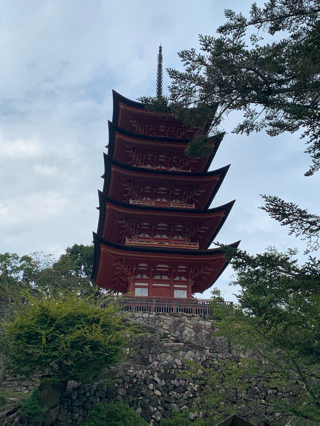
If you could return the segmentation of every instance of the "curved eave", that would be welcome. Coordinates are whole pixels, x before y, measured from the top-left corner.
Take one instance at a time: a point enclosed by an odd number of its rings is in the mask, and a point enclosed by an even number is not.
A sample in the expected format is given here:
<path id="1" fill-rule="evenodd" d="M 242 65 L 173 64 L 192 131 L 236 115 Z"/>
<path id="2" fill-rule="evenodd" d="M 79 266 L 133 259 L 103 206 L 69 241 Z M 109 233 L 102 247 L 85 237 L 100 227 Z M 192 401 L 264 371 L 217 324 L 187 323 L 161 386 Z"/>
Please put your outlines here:
<path id="1" fill-rule="evenodd" d="M 132 139 L 148 141 L 158 143 L 164 144 L 168 143 L 173 144 L 185 144 L 186 149 L 190 140 L 191 139 L 171 138 L 158 137 L 152 136 L 142 135 L 132 132 L 123 129 L 112 122 L 108 120 L 109 138 L 109 143 L 106 147 L 108 148 L 108 155 L 113 158 L 114 154 L 115 136 L 116 132 L 126 137 L 126 136 Z M 208 139 L 214 140 L 215 146 L 214 152 L 208 157 L 203 172 L 206 172 L 209 168 L 215 156 L 223 138 L 217 138 L 213 136 Z"/>
<path id="2" fill-rule="evenodd" d="M 180 128 L 180 130 L 192 137 L 196 134 L 205 132 L 205 128 L 208 127 L 208 124 L 202 128 L 198 127 L 193 127 L 186 125 L 175 115 L 170 112 L 161 115 L 150 111 L 146 109 L 144 105 L 138 102 L 130 100 L 122 96 L 118 92 L 113 91 L 113 117 L 112 122 L 117 125 L 121 127 L 125 127 L 132 130 L 132 122 L 130 125 L 127 121 L 128 117 L 124 118 L 128 113 L 131 115 L 140 117 L 139 120 L 143 117 L 143 120 L 147 120 L 147 123 L 151 119 L 154 123 L 154 120 L 159 123 L 168 122 L 173 122 L 175 123 L 173 127 Z M 160 134 L 159 136 L 165 136 Z M 131 117 L 129 121 L 133 118 Z M 133 129 L 135 126 L 133 124 Z M 178 133 L 182 134 L 181 132 Z"/>
<path id="3" fill-rule="evenodd" d="M 230 165 L 225 166 L 221 168 L 207 172 L 198 172 L 172 171 L 165 171 L 157 169 L 152 169 L 140 167 L 134 167 L 127 165 L 125 165 L 117 161 L 108 155 L 104 153 L 104 158 L 105 166 L 108 166 L 110 164 L 114 165 L 122 169 L 134 172 L 140 172 L 147 175 L 151 175 L 152 174 L 160 176 L 169 176 L 173 177 L 182 176 L 195 178 L 199 177 L 203 177 L 214 176 L 219 174 L 221 175 L 225 175 L 229 169 Z M 105 177 L 104 175 L 101 177 Z"/>
<path id="4" fill-rule="evenodd" d="M 212 171 L 199 173 L 186 172 L 168 171 L 163 171 L 154 169 L 150 169 L 138 167 L 134 167 L 120 163 L 112 158 L 108 155 L 104 153 L 105 172 L 102 178 L 104 178 L 104 183 L 103 192 L 108 195 L 109 186 L 110 180 L 111 166 L 113 165 L 117 167 L 121 170 L 128 171 L 136 175 L 141 174 L 147 182 L 148 177 L 152 176 L 156 178 L 159 177 L 165 177 L 174 179 L 178 177 L 186 177 L 188 181 L 192 180 L 197 181 L 197 178 L 214 178 L 215 176 L 219 176 L 219 180 L 215 186 L 214 189 L 205 206 L 205 209 L 209 208 L 210 205 L 214 197 L 217 193 L 230 167 L 230 165 Z"/>
<path id="5" fill-rule="evenodd" d="M 148 207 L 138 205 L 126 204 L 112 198 L 100 191 L 98 191 L 99 197 L 99 218 L 97 232 L 100 237 L 103 233 L 106 214 L 106 205 L 109 204 L 122 209 L 126 211 L 130 211 L 137 215 L 149 215 L 156 212 L 160 222 L 163 215 L 182 215 L 186 217 L 206 216 L 208 219 L 220 212 L 224 212 L 224 215 L 218 226 L 213 233 L 205 247 L 206 250 L 218 234 L 225 222 L 235 202 L 235 200 L 224 205 L 215 208 L 200 210 L 201 209 L 188 210 L 180 208 Z"/>
<path id="6" fill-rule="evenodd" d="M 118 120 L 119 108 L 119 104 L 120 102 L 128 106 L 130 106 L 136 108 L 144 109 L 144 105 L 143 104 L 139 102 L 133 101 L 121 95 L 117 92 L 114 90 L 112 90 L 113 98 L 113 117 L 112 122 L 117 125 Z"/>
<path id="7" fill-rule="evenodd" d="M 135 255 L 155 256 L 163 254 L 171 256 L 174 255 L 181 255 L 185 257 L 194 258 L 205 258 L 224 254 L 225 252 L 219 248 L 215 249 L 201 250 L 179 249 L 163 248 L 140 247 L 120 245 L 107 240 L 103 238 L 95 233 L 93 233 L 94 245 L 94 257 L 92 279 L 95 281 L 99 265 L 101 244 L 116 250 L 124 255 L 127 253 Z M 230 245 L 227 247 L 237 248 L 241 241 L 238 241 Z M 226 267 L 228 263 L 227 261 L 224 266 L 217 276 L 216 279 L 218 278 Z"/>

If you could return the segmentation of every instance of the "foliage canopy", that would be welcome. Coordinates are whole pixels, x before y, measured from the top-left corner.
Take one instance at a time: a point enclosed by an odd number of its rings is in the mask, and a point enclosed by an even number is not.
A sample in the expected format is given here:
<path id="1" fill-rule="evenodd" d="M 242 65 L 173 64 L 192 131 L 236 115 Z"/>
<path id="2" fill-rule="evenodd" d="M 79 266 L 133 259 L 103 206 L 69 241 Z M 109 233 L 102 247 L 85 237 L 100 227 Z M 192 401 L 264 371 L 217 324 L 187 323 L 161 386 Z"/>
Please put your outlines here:
<path id="1" fill-rule="evenodd" d="M 121 358 L 124 339 L 122 331 L 121 317 L 117 316 L 115 307 L 101 308 L 102 300 L 98 303 L 91 299 L 80 297 L 75 293 L 56 298 L 51 298 L 44 295 L 40 298 L 29 299 L 29 303 L 17 311 L 12 319 L 3 325 L 4 339 L 7 356 L 7 368 L 18 375 L 22 373 L 27 376 L 38 372 L 49 375 L 58 381 L 75 380 L 85 382 L 95 379 L 102 370 L 117 363 Z"/>
<path id="2" fill-rule="evenodd" d="M 66 249 L 66 254 L 61 255 L 59 259 L 55 261 L 52 256 L 37 252 L 19 257 L 16 253 L 8 253 L 0 254 L 0 307 L 5 311 L 9 312 L 16 309 L 24 300 L 27 294 L 32 294 L 35 296 L 38 294 L 61 294 L 67 291 L 73 291 L 77 290 L 79 293 L 92 294 L 95 290 L 90 278 L 93 262 L 93 245 L 86 246 L 75 244 L 73 246 Z"/>
<path id="3" fill-rule="evenodd" d="M 218 37 L 199 35 L 200 53 L 193 49 L 181 51 L 179 55 L 185 70 L 167 69 L 171 81 L 168 98 L 157 99 L 145 97 L 140 99 L 149 108 L 162 113 L 170 110 L 184 120 L 186 124 L 197 125 L 203 128 L 206 133 L 216 135 L 225 117 L 232 111 L 242 111 L 243 121 L 236 126 L 234 132 L 247 134 L 265 129 L 271 137 L 287 131 L 293 133 L 302 130 L 302 137 L 307 139 L 307 152 L 311 156 L 312 164 L 306 175 L 311 175 L 320 168 L 320 132 L 319 128 L 320 110 L 320 23 L 319 19 L 320 7 L 318 0 L 268 0 L 261 9 L 253 2 L 249 19 L 230 10 L 225 11 L 227 22 L 218 28 Z M 202 155 L 207 155 L 207 145 Z"/>

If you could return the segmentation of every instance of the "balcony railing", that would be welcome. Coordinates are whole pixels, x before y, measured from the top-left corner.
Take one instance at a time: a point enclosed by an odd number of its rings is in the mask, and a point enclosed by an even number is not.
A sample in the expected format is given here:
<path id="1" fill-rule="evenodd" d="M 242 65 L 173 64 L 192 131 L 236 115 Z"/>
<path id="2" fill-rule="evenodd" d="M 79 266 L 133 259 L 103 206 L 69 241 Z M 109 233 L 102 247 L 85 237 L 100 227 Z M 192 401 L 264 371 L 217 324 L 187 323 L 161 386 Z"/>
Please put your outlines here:
<path id="1" fill-rule="evenodd" d="M 144 205 L 155 206 L 171 207 L 182 208 L 195 209 L 195 203 L 188 203 L 172 201 L 173 202 L 167 201 L 162 201 L 143 199 L 130 199 L 129 203 L 132 204 Z"/>
<path id="2" fill-rule="evenodd" d="M 212 306 L 216 305 L 223 305 L 231 308 L 234 302 L 225 302 L 203 299 L 183 299 L 173 298 L 151 297 L 123 296 L 114 299 L 121 307 L 123 312 L 143 312 L 174 313 L 182 312 L 183 313 L 201 315 L 206 315 L 212 313 Z"/>
<path id="3" fill-rule="evenodd" d="M 161 238 L 163 239 L 157 238 L 131 237 L 133 238 L 126 238 L 125 244 L 128 245 L 165 245 L 169 247 L 178 247 L 183 248 L 198 249 L 199 247 L 199 243 L 197 242 L 179 241 L 180 240 L 169 239 Z"/>

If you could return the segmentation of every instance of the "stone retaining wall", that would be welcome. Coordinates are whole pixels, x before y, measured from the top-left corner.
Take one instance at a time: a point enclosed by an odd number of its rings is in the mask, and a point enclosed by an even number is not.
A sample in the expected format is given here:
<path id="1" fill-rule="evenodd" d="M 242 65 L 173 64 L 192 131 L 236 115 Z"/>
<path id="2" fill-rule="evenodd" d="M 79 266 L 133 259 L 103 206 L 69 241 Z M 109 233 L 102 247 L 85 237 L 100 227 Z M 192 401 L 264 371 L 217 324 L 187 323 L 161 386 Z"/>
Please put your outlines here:
<path id="1" fill-rule="evenodd" d="M 230 353 L 226 340 L 215 336 L 213 323 L 195 315 L 179 314 L 141 313 L 129 317 L 142 326 L 147 331 L 138 337 L 128 336 L 130 344 L 126 351 L 126 360 L 122 365 L 111 368 L 112 378 L 100 380 L 92 385 L 82 385 L 75 382 L 69 382 L 67 391 L 59 406 L 57 425 L 81 425 L 89 411 L 96 403 L 117 400 L 122 401 L 135 409 L 153 426 L 158 426 L 162 417 L 166 418 L 171 416 L 173 411 L 180 411 L 188 410 L 190 421 L 202 415 L 201 410 L 196 404 L 197 398 L 208 389 L 206 369 L 213 366 L 222 374 L 229 362 L 241 362 L 241 356 L 236 353 Z M 265 426 L 271 424 L 275 426 L 286 425 L 277 419 L 278 414 L 267 406 L 256 413 L 236 391 L 228 400 L 234 407 L 234 412 L 248 420 L 255 426 Z M 284 394 L 280 394 L 276 388 L 266 390 L 259 378 L 249 378 L 246 385 L 247 399 L 268 401 L 274 395 L 280 398 L 293 399 L 297 397 L 290 389 Z M 31 390 L 37 381 L 36 377 L 34 382 L 22 382 L 19 389 L 23 392 Z M 16 379 L 7 378 L 1 389 L 12 389 Z M 216 412 L 224 413 L 222 405 Z M 196 374 L 190 377 L 190 367 Z"/>
<path id="2" fill-rule="evenodd" d="M 214 352 L 224 354 L 229 353 L 225 338 L 220 337 L 216 337 L 214 333 L 215 327 L 214 323 L 212 321 L 204 320 L 202 316 L 192 314 L 174 313 L 135 313 L 137 314 L 132 314 L 130 318 L 137 323 L 152 329 L 159 334 L 168 334 L 181 342 L 186 343 L 200 349 L 209 349 Z"/>

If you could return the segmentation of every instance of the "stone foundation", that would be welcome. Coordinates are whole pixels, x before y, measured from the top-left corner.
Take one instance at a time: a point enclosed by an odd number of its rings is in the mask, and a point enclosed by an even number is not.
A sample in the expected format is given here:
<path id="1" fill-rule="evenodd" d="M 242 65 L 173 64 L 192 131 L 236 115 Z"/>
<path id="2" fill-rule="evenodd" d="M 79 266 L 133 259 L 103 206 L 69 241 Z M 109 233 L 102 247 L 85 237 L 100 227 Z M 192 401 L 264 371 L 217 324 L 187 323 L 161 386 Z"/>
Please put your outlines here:
<path id="1" fill-rule="evenodd" d="M 98 402 L 122 401 L 135 409 L 153 426 L 158 426 L 161 418 L 170 417 L 174 411 L 188 410 L 190 421 L 203 414 L 197 404 L 197 398 L 208 389 L 206 369 L 213 366 L 222 374 L 228 363 L 242 361 L 238 353 L 230 353 L 226 339 L 215 337 L 213 323 L 195 315 L 179 314 L 141 313 L 130 315 L 131 319 L 142 326 L 147 332 L 137 337 L 128 336 L 130 344 L 126 351 L 126 359 L 121 365 L 112 368 L 108 375 L 91 385 L 84 385 L 73 382 L 69 382 L 67 391 L 59 407 L 57 425 L 81 425 L 91 408 Z M 255 426 L 266 426 L 272 423 L 273 426 L 294 425 L 291 419 L 289 423 L 278 420 L 279 414 L 266 405 L 259 409 L 258 413 L 236 392 L 227 400 L 234 407 L 230 415 L 235 413 L 251 422 Z M 275 388 L 267 390 L 259 378 L 248 378 L 246 385 L 246 395 L 248 399 L 269 401 L 272 396 L 294 400 L 297 396 L 290 389 L 283 395 Z M 1 389 L 18 389 L 22 392 L 31 391 L 37 384 L 39 380 L 21 382 L 18 386 L 16 379 L 7 377 Z M 0 417 L 0 424 L 4 424 L 5 414 Z M 223 406 L 215 412 L 224 413 Z M 313 426 L 310 421 L 306 425 Z M 194 374 L 190 375 L 191 368 Z M 295 424 L 300 426 L 301 422 Z"/>

